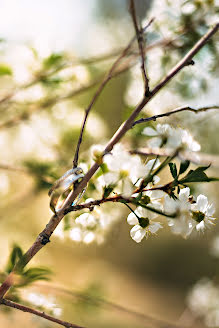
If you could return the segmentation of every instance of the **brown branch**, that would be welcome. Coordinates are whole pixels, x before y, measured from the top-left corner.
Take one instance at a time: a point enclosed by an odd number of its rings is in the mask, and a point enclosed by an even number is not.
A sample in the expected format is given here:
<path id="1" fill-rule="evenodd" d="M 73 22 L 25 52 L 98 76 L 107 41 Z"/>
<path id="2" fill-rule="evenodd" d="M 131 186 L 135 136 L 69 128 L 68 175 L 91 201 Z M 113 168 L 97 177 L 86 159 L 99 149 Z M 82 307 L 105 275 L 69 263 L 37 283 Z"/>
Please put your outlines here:
<path id="1" fill-rule="evenodd" d="M 99 97 L 101 93 L 106 85 L 112 78 L 114 76 L 114 72 L 122 60 L 127 54 L 132 46 L 135 40 L 134 36 L 129 43 L 117 59 L 113 64 L 109 71 L 103 79 L 99 87 L 92 98 L 90 103 L 85 111 L 84 119 L 82 123 L 82 125 L 77 144 L 73 162 L 73 168 L 77 167 L 80 148 L 82 141 L 84 131 L 88 116 L 93 106 Z M 143 31 L 144 31 L 149 27 L 153 20 L 150 20 L 148 24 L 144 27 Z"/>
<path id="2" fill-rule="evenodd" d="M 190 62 L 195 55 L 207 42 L 217 31 L 219 27 L 219 22 L 209 30 L 193 47 L 184 57 L 151 92 L 149 96 L 145 96 L 130 116 L 119 128 L 113 136 L 107 145 L 105 149 L 105 154 L 112 150 L 115 144 L 118 143 L 128 130 L 132 127 L 133 123 L 137 116 L 148 102 L 180 71 Z M 22 268 L 26 266 L 30 261 L 49 241 L 50 236 L 52 235 L 55 229 L 65 215 L 66 209 L 70 207 L 75 199 L 83 189 L 84 189 L 91 178 L 98 169 L 100 164 L 94 163 L 90 169 L 86 174 L 75 190 L 70 193 L 64 203 L 62 207 L 56 214 L 52 216 L 50 220 L 42 232 L 38 236 L 33 244 L 28 250 L 23 257 L 15 266 L 14 271 Z M 1 299 L 13 284 L 13 273 L 12 271 L 3 283 L 0 288 L 0 297 Z"/>
<path id="3" fill-rule="evenodd" d="M 197 152 L 192 152 L 184 150 L 185 151 L 181 151 L 176 155 L 182 160 L 188 160 L 195 164 L 207 165 L 211 164 L 211 166 L 215 167 L 219 167 L 219 156 L 215 155 Z M 152 148 L 139 148 L 141 149 L 131 150 L 130 152 L 131 154 L 135 154 L 143 156 L 156 156 L 167 157 L 172 155 L 172 149 Z"/>
<path id="4" fill-rule="evenodd" d="M 161 114 L 155 115 L 151 117 L 145 118 L 140 119 L 134 122 L 132 126 L 134 126 L 138 124 L 147 122 L 151 121 L 155 121 L 159 118 L 166 117 L 171 115 L 177 113 L 185 111 L 189 111 L 193 112 L 197 114 L 198 113 L 207 111 L 213 109 L 219 109 L 219 106 L 217 105 L 211 105 L 213 106 L 208 106 L 202 107 L 197 109 L 186 106 L 180 107 L 174 110 Z"/>
<path id="5" fill-rule="evenodd" d="M 141 58 L 141 67 L 144 84 L 144 94 L 147 96 L 149 92 L 149 80 L 147 75 L 145 63 L 145 59 L 144 42 L 141 24 L 139 28 L 138 26 L 137 17 L 136 13 L 135 4 L 134 0 L 130 0 L 130 12 L 133 22 L 137 39 L 139 50 L 139 51 Z"/>
<path id="6" fill-rule="evenodd" d="M 73 328 L 84 328 L 84 327 L 65 321 L 58 319 L 41 311 L 36 310 L 30 307 L 22 305 L 18 303 L 11 301 L 7 299 L 1 299 L 0 301 L 0 305 L 5 305 L 5 306 L 17 309 L 21 311 L 30 313 L 43 318 L 47 320 L 58 324 L 64 327 Z"/>

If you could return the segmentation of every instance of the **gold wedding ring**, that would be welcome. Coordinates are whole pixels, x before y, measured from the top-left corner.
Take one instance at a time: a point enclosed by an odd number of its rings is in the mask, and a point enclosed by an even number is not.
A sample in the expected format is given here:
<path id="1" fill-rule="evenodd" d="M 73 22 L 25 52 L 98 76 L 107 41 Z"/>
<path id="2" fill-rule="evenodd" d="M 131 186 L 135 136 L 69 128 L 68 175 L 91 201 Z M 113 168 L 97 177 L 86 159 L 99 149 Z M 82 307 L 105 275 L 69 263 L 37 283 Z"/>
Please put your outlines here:
<path id="1" fill-rule="evenodd" d="M 69 192 L 74 188 L 74 184 L 76 181 L 80 182 L 80 181 L 84 176 L 83 171 L 81 168 L 77 167 L 67 171 L 64 175 L 57 180 L 55 182 L 48 192 L 48 194 L 50 197 L 50 206 L 51 210 L 55 213 L 62 207 L 60 205 L 57 209 L 57 204 L 61 196 L 66 197 L 65 193 Z M 82 196 L 84 192 L 84 190 L 80 193 L 76 199 L 73 204 L 74 205 L 79 201 Z M 62 205 L 64 201 L 65 200 L 60 204 Z"/>

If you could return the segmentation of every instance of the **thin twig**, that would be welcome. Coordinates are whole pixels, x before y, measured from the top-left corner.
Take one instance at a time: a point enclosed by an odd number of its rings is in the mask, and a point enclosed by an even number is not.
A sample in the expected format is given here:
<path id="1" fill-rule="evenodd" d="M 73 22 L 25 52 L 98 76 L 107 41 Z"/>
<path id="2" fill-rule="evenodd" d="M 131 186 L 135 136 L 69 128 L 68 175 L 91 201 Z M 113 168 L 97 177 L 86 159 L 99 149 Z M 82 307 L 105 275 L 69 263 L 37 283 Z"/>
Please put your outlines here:
<path id="1" fill-rule="evenodd" d="M 202 107 L 197 109 L 186 106 L 180 107 L 174 110 L 161 114 L 155 115 L 151 117 L 145 118 L 140 119 L 134 122 L 132 126 L 134 126 L 138 124 L 147 122 L 151 121 L 155 121 L 159 118 L 166 117 L 171 115 L 177 113 L 185 111 L 189 111 L 193 112 L 197 114 L 198 113 L 207 111 L 213 109 L 219 109 L 219 106 L 217 105 L 211 105 L 213 106 L 208 106 Z"/>
<path id="2" fill-rule="evenodd" d="M 114 74 L 113 74 L 116 69 L 122 60 L 127 54 L 132 46 L 135 40 L 134 36 L 126 47 L 122 52 L 115 62 L 114 62 L 109 71 L 103 79 L 99 87 L 92 98 L 90 103 L 85 111 L 84 117 L 76 148 L 73 163 L 73 168 L 77 167 L 79 154 L 80 148 L 82 141 L 84 131 L 88 116 L 90 111 L 100 95 L 106 85 L 112 78 Z M 148 24 L 144 27 L 143 31 L 147 31 L 146 30 L 150 25 L 152 23 L 153 19 L 151 19 Z"/>
<path id="3" fill-rule="evenodd" d="M 183 150 L 185 151 L 181 151 L 176 155 L 182 160 L 188 160 L 193 163 L 195 164 L 204 165 L 209 165 L 209 164 L 214 167 L 219 167 L 219 156 L 215 155 L 198 152 L 194 152 Z M 166 149 L 158 148 L 148 148 L 144 147 L 139 149 L 133 150 L 130 151 L 131 154 L 135 154 L 143 156 L 159 156 L 164 157 L 171 156 L 172 152 L 172 149 L 164 148 Z"/>
<path id="4" fill-rule="evenodd" d="M 23 104 L 18 104 L 23 106 L 28 105 L 29 109 L 27 112 L 19 114 L 11 119 L 1 123 L 0 125 L 0 129 L 8 128 L 12 127 L 21 122 L 26 121 L 30 118 L 32 114 L 38 111 L 48 109 L 46 108 L 51 107 L 58 103 L 65 101 L 81 94 L 85 92 L 98 85 L 102 79 L 106 77 L 106 73 L 97 78 L 97 79 L 91 82 L 86 85 L 82 86 L 75 90 L 69 92 L 61 96 L 58 96 L 51 98 L 43 100 L 42 102 L 37 104 L 33 103 Z M 127 71 L 131 67 L 136 63 L 131 60 L 137 57 L 135 56 L 130 57 L 129 61 L 122 67 L 115 67 L 111 79 Z M 144 51 L 149 51 L 159 46 L 166 46 L 170 43 L 169 39 L 164 41 L 160 41 L 149 46 Z M 13 104 L 12 102 L 8 104 Z M 134 42 L 134 39 L 131 41 Z"/>
<path id="5" fill-rule="evenodd" d="M 141 67 L 144 84 L 144 94 L 147 96 L 149 93 L 149 81 L 146 70 L 145 59 L 144 42 L 141 24 L 139 28 L 138 26 L 137 17 L 136 13 L 135 4 L 134 0 L 130 0 L 130 12 L 135 30 L 138 44 L 140 56 L 141 56 Z"/>
<path id="6" fill-rule="evenodd" d="M 36 310 L 30 307 L 11 301 L 7 299 L 1 299 L 0 304 L 13 308 L 36 315 L 36 316 L 41 317 L 47 320 L 58 324 L 64 327 L 73 328 L 86 328 L 69 322 L 58 319 L 41 311 Z"/>
<path id="7" fill-rule="evenodd" d="M 106 308 L 110 308 L 115 310 L 121 313 L 122 312 L 146 323 L 148 328 L 148 324 L 152 324 L 161 328 L 161 327 L 178 328 L 183 327 L 178 324 L 171 323 L 160 319 L 157 319 L 151 316 L 141 313 L 135 311 L 131 309 L 129 309 L 119 304 L 106 300 L 103 298 L 92 297 L 92 296 L 84 294 L 83 292 L 74 291 L 66 289 L 66 288 L 54 285 L 42 283 L 35 283 L 35 286 L 42 288 L 53 290 L 56 292 L 62 293 L 71 297 L 74 298 L 99 306 L 105 306 Z"/>
<path id="8" fill-rule="evenodd" d="M 190 62 L 195 55 L 207 42 L 217 31 L 219 27 L 219 22 L 209 30 L 193 47 L 183 58 L 167 75 L 150 93 L 150 96 L 144 97 L 140 103 L 133 112 L 130 116 L 119 128 L 113 136 L 107 145 L 105 149 L 105 153 L 111 151 L 116 143 L 118 143 L 128 130 L 132 127 L 133 123 L 137 116 L 148 102 L 167 84 L 170 80 Z M 66 211 L 71 205 L 75 199 L 79 194 L 84 189 L 91 178 L 98 169 L 100 164 L 94 163 L 90 169 L 76 188 L 69 194 L 62 207 L 57 213 L 53 215 L 44 229 L 37 237 L 35 241 L 25 254 L 21 260 L 16 264 L 13 270 L 16 272 L 17 269 L 21 270 L 21 268 L 25 267 L 38 252 L 50 241 L 50 237 L 53 233 L 55 229 L 61 221 L 64 216 Z M 12 270 L 0 287 L 0 298 L 3 298 L 7 292 L 14 283 L 14 274 Z"/>

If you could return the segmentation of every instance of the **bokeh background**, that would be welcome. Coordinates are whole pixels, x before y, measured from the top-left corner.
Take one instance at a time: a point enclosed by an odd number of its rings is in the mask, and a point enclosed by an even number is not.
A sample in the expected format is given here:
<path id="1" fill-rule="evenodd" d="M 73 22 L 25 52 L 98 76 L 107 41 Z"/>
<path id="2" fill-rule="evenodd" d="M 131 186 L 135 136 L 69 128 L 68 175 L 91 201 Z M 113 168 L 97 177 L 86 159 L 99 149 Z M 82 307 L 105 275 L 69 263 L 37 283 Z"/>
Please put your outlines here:
<path id="1" fill-rule="evenodd" d="M 126 0 L 94 0 L 78 1 L 74 0 L 30 1 L 0 0 L 0 72 L 4 64 L 7 74 L 0 73 L 0 99 L 9 95 L 9 99 L 0 104 L 0 146 L 1 152 L 0 189 L 1 201 L 0 224 L 0 271 L 4 269 L 14 242 L 26 251 L 48 221 L 51 213 L 47 194 L 50 182 L 65 172 L 71 165 L 78 134 L 84 111 L 103 76 L 123 47 L 127 45 L 134 33 Z M 103 245 L 77 243 L 56 233 L 49 244 L 34 258 L 30 265 L 44 265 L 54 271 L 50 282 L 37 282 L 23 290 L 50 295 L 62 310 L 61 318 L 88 327 L 170 327 L 163 322 L 174 322 L 189 327 L 205 327 L 207 322 L 188 309 L 188 292 L 201 278 L 206 277 L 218 282 L 219 264 L 218 225 L 202 234 L 187 240 L 173 234 L 167 229 L 162 229 L 161 233 L 138 244 L 131 240 L 126 219 L 128 212 L 118 205 L 120 218 L 111 230 Z M 216 20 L 216 5 L 211 1 L 202 1 L 203 6 L 196 7 L 198 1 L 189 1 L 195 8 L 185 7 L 188 1 L 171 1 L 167 2 L 136 0 L 138 17 L 144 25 L 150 17 L 155 17 L 155 23 L 151 26 L 148 40 L 149 44 L 181 34 L 173 27 L 183 24 L 185 37 L 176 48 L 156 48 L 148 53 L 148 70 L 152 86 L 158 80 L 196 39 L 206 31 L 203 24 L 210 25 Z M 110 81 L 92 110 L 82 146 L 81 159 L 87 161 L 90 145 L 98 143 L 105 144 L 141 97 L 143 88 L 139 60 L 130 56 L 127 62 L 132 67 Z M 187 104 L 196 107 L 218 104 L 218 76 L 216 46 L 211 49 L 200 51 L 195 67 L 188 67 L 146 107 L 143 115 L 156 114 Z M 188 128 L 200 143 L 204 152 L 215 155 L 219 154 L 218 133 L 219 116 L 216 109 L 202 114 L 184 113 L 161 120 Z M 52 327 L 56 325 L 16 310 L 8 312 L 0 309 L 0 327 Z M 197 185 L 193 192 L 206 194 L 218 209 L 218 183 Z M 146 145 L 146 138 L 141 136 L 139 131 L 130 133 L 124 139 L 125 145 Z M 56 74 L 45 78 L 38 74 L 43 71 L 50 72 L 63 64 L 67 65 Z M 186 29 L 188 15 L 195 19 L 194 28 Z M 218 167 L 211 167 L 209 175 L 218 175 Z M 87 91 L 73 93 L 90 85 Z M 189 40 L 188 33 L 193 33 L 193 39 Z M 24 86 L 21 90 L 17 92 L 17 86 Z M 27 84 L 38 79 L 32 86 Z M 166 172 L 162 179 L 169 178 Z M 99 60 L 104 57 L 110 57 L 106 60 Z M 67 94 L 66 99 L 59 99 Z M 21 299 L 24 291 L 20 290 Z"/>

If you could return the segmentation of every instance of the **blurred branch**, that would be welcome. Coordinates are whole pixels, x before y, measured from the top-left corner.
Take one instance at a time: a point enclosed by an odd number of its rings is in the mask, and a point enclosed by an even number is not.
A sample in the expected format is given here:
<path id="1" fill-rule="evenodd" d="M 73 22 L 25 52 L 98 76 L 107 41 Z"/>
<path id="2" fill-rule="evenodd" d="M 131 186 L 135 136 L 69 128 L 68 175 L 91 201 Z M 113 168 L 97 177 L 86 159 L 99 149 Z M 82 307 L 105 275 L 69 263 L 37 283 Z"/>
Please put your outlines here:
<path id="1" fill-rule="evenodd" d="M 73 90 L 62 96 L 59 96 L 48 99 L 46 99 L 40 103 L 36 104 L 37 103 L 18 103 L 18 105 L 29 106 L 28 111 L 17 115 L 12 118 L 4 122 L 0 123 L 0 129 L 8 128 L 12 127 L 17 124 L 30 118 L 32 114 L 38 111 L 43 110 L 60 102 L 70 99 L 83 93 L 96 86 L 100 83 L 100 80 L 104 78 L 106 74 L 103 74 L 95 80 L 88 84 L 84 86 L 82 86 L 75 90 Z M 135 64 L 136 54 L 129 55 L 129 57 L 126 64 L 116 70 L 113 74 L 113 78 L 125 72 Z M 159 41 L 145 48 L 145 52 L 149 51 L 157 47 L 164 46 L 164 47 L 168 46 L 172 44 L 172 40 L 165 40 Z M 24 90 L 22 89 L 41 81 L 36 79 L 34 83 L 33 81 L 26 86 L 20 87 L 15 93 Z M 12 95 L 6 97 L 5 100 L 9 101 L 15 94 L 10 94 Z M 7 106 L 14 104 L 16 102 L 12 101 L 7 104 Z M 1 105 L 1 99 L 0 101 L 0 107 Z"/>
<path id="2" fill-rule="evenodd" d="M 173 328 L 178 328 L 183 327 L 179 324 L 175 324 L 164 321 L 135 311 L 110 301 L 104 299 L 99 297 L 99 298 L 95 297 L 95 298 L 89 295 L 87 295 L 82 292 L 75 291 L 69 290 L 63 287 L 51 285 L 52 284 L 38 283 L 33 284 L 38 287 L 53 290 L 57 292 L 62 293 L 69 296 L 86 302 L 97 306 L 104 306 L 104 307 L 113 309 L 121 313 L 122 312 L 133 317 L 142 321 L 145 321 L 145 323 L 154 325 L 161 328 L 168 328 L 166 327 Z"/>
<path id="3" fill-rule="evenodd" d="M 186 106 L 180 107 L 176 109 L 165 113 L 152 116 L 153 117 L 138 119 L 140 120 L 135 121 L 132 126 L 134 126 L 140 123 L 143 123 L 151 121 L 155 121 L 159 118 L 166 117 L 171 115 L 177 113 L 185 111 L 189 111 L 193 112 L 197 114 L 198 113 L 207 111 L 213 109 L 219 109 L 219 106 L 217 105 L 211 105 L 213 106 L 208 106 L 202 107 L 197 109 Z"/>
<path id="4" fill-rule="evenodd" d="M 36 172 L 32 172 L 32 171 L 24 167 L 19 167 L 2 163 L 0 163 L 0 170 L 12 171 L 14 172 L 26 174 L 34 176 L 34 175 L 39 177 L 44 181 L 48 183 L 53 183 L 53 181 L 50 177 L 42 175 Z"/>
<path id="5" fill-rule="evenodd" d="M 130 12 L 133 22 L 137 39 L 139 50 L 139 51 L 141 58 L 141 67 L 144 84 L 144 91 L 145 95 L 148 95 L 149 91 L 149 81 L 146 70 L 145 61 L 145 60 L 144 41 L 142 31 L 143 31 L 141 25 L 138 27 L 137 17 L 135 8 L 135 4 L 134 0 L 130 0 Z M 154 20 L 149 21 L 152 23 L 153 21 Z"/>
<path id="6" fill-rule="evenodd" d="M 85 111 L 84 119 L 82 125 L 77 144 L 73 162 L 73 168 L 77 167 L 78 161 L 79 152 L 81 143 L 82 143 L 83 134 L 85 129 L 85 127 L 89 113 L 101 93 L 106 85 L 112 78 L 114 76 L 114 72 L 124 57 L 125 57 L 132 46 L 134 41 L 135 41 L 135 37 L 133 37 L 127 46 L 122 52 L 115 62 L 113 64 L 109 71 L 104 78 L 96 92 L 92 98 L 90 103 Z M 148 24 L 146 25 L 142 31 L 142 33 L 146 31 L 146 30 L 150 25 L 153 20 L 150 20 Z"/>
<path id="7" fill-rule="evenodd" d="M 219 156 L 217 155 L 208 154 L 197 152 L 192 152 L 188 151 L 184 150 L 186 151 L 179 151 L 177 155 L 181 160 L 188 160 L 195 164 L 207 165 L 211 164 L 210 165 L 214 167 L 219 167 Z M 151 156 L 155 155 L 156 156 L 167 157 L 172 155 L 172 149 L 152 148 L 139 148 L 141 149 L 131 150 L 130 152 L 131 154 L 135 154 L 145 156 Z"/>
<path id="8" fill-rule="evenodd" d="M 0 305 L 5 305 L 5 306 L 17 309 L 21 311 L 30 313 L 43 318 L 47 320 L 58 324 L 64 327 L 73 328 L 84 328 L 84 327 L 61 320 L 54 317 L 45 313 L 46 312 L 39 311 L 34 309 L 9 300 L 7 299 L 1 299 L 0 301 Z"/>
<path id="9" fill-rule="evenodd" d="M 94 163 L 90 169 L 76 188 L 69 194 L 64 203 L 61 209 L 55 214 L 51 218 L 46 226 L 43 230 L 37 237 L 35 241 L 32 245 L 24 255 L 22 259 L 18 261 L 13 270 L 7 277 L 0 287 L 0 298 L 3 298 L 7 292 L 14 283 L 14 272 L 21 269 L 25 267 L 40 250 L 50 241 L 50 237 L 53 233 L 55 229 L 61 221 L 65 215 L 66 211 L 72 204 L 75 199 L 79 194 L 84 189 L 91 178 L 98 169 L 100 165 L 98 163 Z M 217 31 L 219 27 L 219 22 L 209 30 L 192 48 L 182 59 L 179 63 L 172 68 L 172 69 L 150 93 L 151 95 L 145 96 L 126 121 L 120 126 L 111 139 L 107 145 L 104 151 L 106 153 L 110 152 L 113 148 L 115 144 L 119 142 L 120 140 L 125 134 L 132 126 L 136 118 L 141 111 L 148 102 L 178 73 L 191 62 L 192 59 L 195 55 L 208 41 Z"/>

